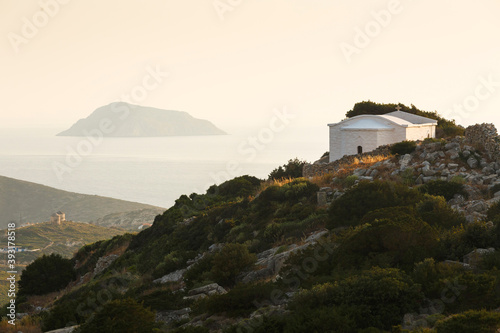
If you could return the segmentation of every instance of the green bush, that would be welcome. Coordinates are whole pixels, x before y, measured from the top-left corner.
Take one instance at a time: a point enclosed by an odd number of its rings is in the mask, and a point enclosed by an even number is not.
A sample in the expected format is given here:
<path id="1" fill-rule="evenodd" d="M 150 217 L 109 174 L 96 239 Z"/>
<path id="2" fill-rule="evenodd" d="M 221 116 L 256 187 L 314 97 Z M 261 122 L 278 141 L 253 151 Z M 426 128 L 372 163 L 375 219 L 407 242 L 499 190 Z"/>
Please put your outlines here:
<path id="1" fill-rule="evenodd" d="M 388 207 L 405 206 L 413 204 L 423 197 L 419 191 L 411 189 L 404 185 L 390 182 L 374 181 L 375 182 L 361 181 L 358 185 L 346 191 L 344 195 L 331 203 L 329 210 L 329 218 L 328 227 L 333 228 L 343 226 L 354 226 L 358 225 L 362 217 L 367 213 L 374 210 Z"/>
<path id="2" fill-rule="evenodd" d="M 272 171 L 269 175 L 269 180 L 275 179 L 292 178 L 298 178 L 303 177 L 303 167 L 308 162 L 297 159 L 290 159 L 287 164 L 280 166 Z"/>
<path id="3" fill-rule="evenodd" d="M 93 333 L 97 332 L 104 333 L 114 333 L 118 332 L 123 333 L 151 333 L 155 327 L 155 317 L 154 313 L 144 307 L 139 303 L 132 299 L 125 299 L 112 301 L 106 304 L 99 310 L 86 322 L 80 326 L 79 333 Z"/>
<path id="4" fill-rule="evenodd" d="M 497 202 L 490 206 L 487 212 L 487 218 L 491 220 L 492 220 L 499 216 L 500 214 L 500 201 Z"/>
<path id="5" fill-rule="evenodd" d="M 256 262 L 256 258 L 255 254 L 250 254 L 246 245 L 230 243 L 225 245 L 223 249 L 214 256 L 212 263 L 212 275 L 215 281 L 220 284 L 226 286 L 235 284 L 235 277 L 243 271 L 243 270 Z"/>
<path id="6" fill-rule="evenodd" d="M 188 287 L 193 287 L 197 282 L 210 281 L 212 277 L 211 271 L 213 266 L 212 264 L 214 256 L 213 254 L 206 254 L 205 256 L 189 268 L 184 275 L 184 280 Z"/>
<path id="7" fill-rule="evenodd" d="M 316 194 L 319 189 L 317 185 L 310 182 L 304 178 L 297 178 L 290 182 L 281 186 L 275 185 L 270 186 L 263 191 L 253 202 L 260 207 L 268 207 L 271 202 L 279 202 L 293 204 L 299 201 L 303 200 L 311 202 L 316 199 Z"/>
<path id="8" fill-rule="evenodd" d="M 222 295 L 215 295 L 201 300 L 194 305 L 195 311 L 199 313 L 220 314 L 224 313 L 226 315 L 232 317 L 244 316 L 248 315 L 257 309 L 257 305 L 270 303 L 271 294 L 275 288 L 272 283 L 256 283 L 254 284 L 238 284 L 226 294 Z"/>
<path id="9" fill-rule="evenodd" d="M 468 198 L 468 194 L 463 184 L 456 182 L 450 182 L 442 180 L 433 180 L 419 187 L 421 192 L 436 196 L 443 196 L 447 201 L 453 199 L 456 194 L 464 196 L 464 198 Z"/>
<path id="10" fill-rule="evenodd" d="M 395 211 L 390 218 L 384 218 L 380 219 L 376 218 L 376 214 L 372 214 L 373 220 L 369 223 L 360 226 L 355 229 L 347 237 L 343 239 L 338 249 L 338 263 L 343 267 L 380 265 L 384 264 L 409 269 L 413 267 L 414 263 L 434 255 L 438 244 L 438 233 L 425 222 L 417 218 L 410 213 L 404 213 L 402 208 Z"/>
<path id="11" fill-rule="evenodd" d="M 334 284 L 328 283 L 316 286 L 309 290 L 300 292 L 289 305 L 293 316 L 298 316 L 313 309 L 335 307 L 349 308 L 349 311 L 340 311 L 349 313 L 359 330 L 371 327 L 388 330 L 394 325 L 399 324 L 404 314 L 415 311 L 422 300 L 423 296 L 419 289 L 407 275 L 397 269 L 383 269 L 375 267 L 358 275 L 351 276 Z"/>
<path id="12" fill-rule="evenodd" d="M 65 259 L 60 254 L 53 254 L 49 255 L 44 255 L 28 265 L 21 275 L 21 277 L 18 283 L 19 287 L 19 295 L 25 296 L 30 295 L 42 295 L 50 292 L 57 291 L 63 288 L 76 277 L 71 260 Z"/>
<path id="13" fill-rule="evenodd" d="M 500 313 L 496 312 L 488 312 L 484 310 L 476 311 L 472 310 L 462 313 L 453 315 L 441 321 L 438 321 L 435 327 L 437 333 L 494 333 L 500 328 Z"/>
<path id="14" fill-rule="evenodd" d="M 438 256 L 435 258 L 442 260 L 448 259 L 451 260 L 461 260 L 463 256 L 469 253 L 476 248 L 483 248 L 496 247 L 498 244 L 498 234 L 485 221 L 478 221 L 476 222 L 457 226 L 449 230 L 442 231 L 441 235 L 440 248 Z"/>
<path id="15" fill-rule="evenodd" d="M 431 225 L 431 226 L 448 228 L 467 223 L 464 215 L 451 208 L 443 197 L 437 196 L 426 195 L 421 201 L 416 204 L 416 213 L 420 218 Z"/>
<path id="16" fill-rule="evenodd" d="M 342 182 L 343 189 L 344 188 L 349 188 L 353 186 L 356 182 L 358 180 L 358 176 L 354 175 L 348 175 Z"/>
<path id="17" fill-rule="evenodd" d="M 403 142 L 396 143 L 391 146 L 391 154 L 398 155 L 402 155 L 409 154 L 415 151 L 416 147 L 416 142 L 412 141 L 401 141 Z"/>
<path id="18" fill-rule="evenodd" d="M 452 265 L 441 262 L 437 262 L 432 258 L 427 258 L 421 262 L 417 263 L 411 275 L 414 282 L 422 286 L 422 290 L 426 296 L 431 299 L 438 299 L 442 297 L 443 288 L 442 281 L 449 281 L 460 274 L 464 273 L 466 269 L 461 264 Z"/>
<path id="19" fill-rule="evenodd" d="M 231 180 L 225 182 L 218 186 L 218 194 L 227 197 L 235 198 L 236 197 L 243 197 L 253 195 L 260 185 L 261 181 L 257 178 L 252 176 L 244 175 L 246 176 L 237 177 Z"/>

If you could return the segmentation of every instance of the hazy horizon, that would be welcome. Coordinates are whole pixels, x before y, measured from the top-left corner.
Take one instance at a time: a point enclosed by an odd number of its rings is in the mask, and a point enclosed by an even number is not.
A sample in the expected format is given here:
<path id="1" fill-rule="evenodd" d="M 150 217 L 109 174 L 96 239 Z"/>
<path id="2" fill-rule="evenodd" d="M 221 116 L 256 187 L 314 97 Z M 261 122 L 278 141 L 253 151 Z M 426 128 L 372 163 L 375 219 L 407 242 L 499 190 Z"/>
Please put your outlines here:
<path id="1" fill-rule="evenodd" d="M 435 111 L 464 125 L 480 122 L 500 123 L 495 111 L 500 109 L 500 46 L 493 41 L 500 25 L 496 18 L 500 5 L 499 1 L 487 0 L 472 3 L 464 0 L 435 2 L 402 0 L 373 1 L 369 4 L 339 1 L 235 1 L 186 1 L 180 2 L 152 0 L 144 3 L 109 1 L 23 1 L 5 0 L 0 2 L 2 26 L 0 89 L 3 93 L 2 128 L 66 128 L 101 106 L 120 100 L 128 100 L 141 105 L 188 112 L 195 117 L 209 120 L 220 128 L 243 126 L 261 126 L 269 121 L 274 109 L 285 107 L 299 117 L 298 125 L 326 130 L 326 124 L 339 121 L 356 102 L 371 100 L 375 102 L 413 104 L 422 110 Z"/>

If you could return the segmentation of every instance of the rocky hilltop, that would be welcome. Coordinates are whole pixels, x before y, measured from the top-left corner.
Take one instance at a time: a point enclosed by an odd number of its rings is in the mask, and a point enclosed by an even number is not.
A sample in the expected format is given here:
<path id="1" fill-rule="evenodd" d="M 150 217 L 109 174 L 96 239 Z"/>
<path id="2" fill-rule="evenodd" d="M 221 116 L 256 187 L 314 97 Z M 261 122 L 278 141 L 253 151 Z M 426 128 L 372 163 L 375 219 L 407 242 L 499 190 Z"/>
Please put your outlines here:
<path id="1" fill-rule="evenodd" d="M 402 180 L 409 185 L 422 185 L 436 180 L 460 182 L 464 184 L 467 195 L 457 195 L 448 202 L 453 208 L 465 214 L 469 222 L 479 219 L 485 219 L 488 208 L 493 204 L 500 201 L 500 140 L 493 124 L 482 124 L 468 127 L 464 136 L 459 136 L 448 140 L 438 139 L 417 142 L 415 150 L 411 153 L 395 156 L 390 155 L 390 146 L 382 146 L 374 151 L 358 155 L 345 156 L 339 160 L 328 163 L 323 159 L 311 164 L 305 164 L 303 172 L 304 176 L 310 178 L 327 174 L 347 174 L 351 176 L 354 184 L 364 180 L 370 181 L 379 180 Z M 333 177 L 332 187 L 325 187 L 321 190 L 327 194 L 325 200 L 329 201 L 342 195 L 344 191 L 335 189 L 340 177 Z M 374 159 L 379 162 L 373 163 Z"/>
<path id="2" fill-rule="evenodd" d="M 95 136 L 100 135 L 106 137 L 148 137 L 181 136 L 220 135 L 227 134 L 209 121 L 195 118 L 185 112 L 166 110 L 129 104 L 122 102 L 110 104 L 96 109 L 91 115 L 84 119 L 81 119 L 68 129 L 56 135 L 61 136 Z"/>

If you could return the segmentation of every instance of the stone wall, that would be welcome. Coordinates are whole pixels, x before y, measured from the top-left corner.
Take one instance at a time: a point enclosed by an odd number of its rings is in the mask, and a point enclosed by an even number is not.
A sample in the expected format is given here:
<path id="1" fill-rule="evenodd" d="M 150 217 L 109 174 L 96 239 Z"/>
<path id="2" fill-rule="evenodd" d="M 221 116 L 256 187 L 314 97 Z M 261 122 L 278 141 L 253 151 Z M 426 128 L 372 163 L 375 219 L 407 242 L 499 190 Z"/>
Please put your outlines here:
<path id="1" fill-rule="evenodd" d="M 303 170 L 303 176 L 307 178 L 332 173 L 336 171 L 344 165 L 349 165 L 353 163 L 356 159 L 360 160 L 364 157 L 373 156 L 390 156 L 390 145 L 384 145 L 386 146 L 381 146 L 374 150 L 373 151 L 361 154 L 345 156 L 338 160 L 328 163 L 318 161 L 313 164 L 305 164 Z"/>
<path id="2" fill-rule="evenodd" d="M 465 131 L 465 138 L 467 143 L 473 146 L 485 151 L 489 156 L 489 158 L 497 162 L 500 162 L 500 138 L 498 135 L 497 130 L 493 124 L 488 124 L 484 123 L 467 127 Z"/>

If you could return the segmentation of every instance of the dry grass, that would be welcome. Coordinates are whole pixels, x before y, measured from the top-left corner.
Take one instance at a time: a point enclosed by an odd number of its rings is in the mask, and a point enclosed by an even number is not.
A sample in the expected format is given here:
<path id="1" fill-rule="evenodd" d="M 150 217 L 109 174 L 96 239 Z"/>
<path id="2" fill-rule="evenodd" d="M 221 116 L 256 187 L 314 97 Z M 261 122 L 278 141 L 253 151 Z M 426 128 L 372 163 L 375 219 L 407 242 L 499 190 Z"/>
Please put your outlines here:
<path id="1" fill-rule="evenodd" d="M 336 184 L 332 184 L 332 179 L 335 178 L 344 179 L 349 176 L 351 176 L 356 169 L 361 168 L 369 168 L 376 163 L 387 160 L 393 158 L 393 156 L 378 155 L 372 156 L 373 155 L 368 155 L 360 158 L 356 157 L 351 161 L 341 164 L 334 172 L 326 174 L 314 176 L 310 181 L 320 187 L 325 187 L 334 185 Z M 390 174 L 385 166 L 380 166 L 378 169 L 380 175 L 386 175 Z"/>
<path id="2" fill-rule="evenodd" d="M 256 196 L 267 189 L 268 188 L 276 185 L 281 187 L 282 186 L 286 184 L 290 183 L 295 179 L 293 178 L 288 177 L 288 178 L 275 179 L 269 180 L 266 181 L 261 183 L 260 187 L 257 192 Z"/>
<path id="3" fill-rule="evenodd" d="M 322 175 L 316 176 L 314 176 L 310 181 L 313 183 L 317 185 L 321 188 L 321 187 L 325 187 L 330 186 L 333 178 L 333 174 L 330 173 Z"/>
<path id="4" fill-rule="evenodd" d="M 53 292 L 47 294 L 41 295 L 37 295 L 29 296 L 28 299 L 27 303 L 35 307 L 40 307 L 45 308 L 49 306 L 52 303 L 60 296 L 61 292 Z"/>
<path id="5" fill-rule="evenodd" d="M 5 333 L 16 333 L 20 332 L 27 333 L 42 333 L 40 320 L 34 319 L 30 317 L 25 317 L 20 320 L 16 320 L 15 325 L 10 325 L 6 319 L 5 319 L 0 322 L 0 332 Z"/>

